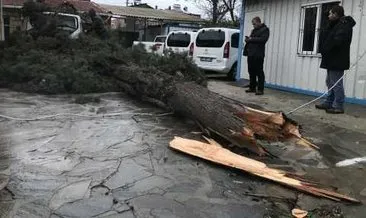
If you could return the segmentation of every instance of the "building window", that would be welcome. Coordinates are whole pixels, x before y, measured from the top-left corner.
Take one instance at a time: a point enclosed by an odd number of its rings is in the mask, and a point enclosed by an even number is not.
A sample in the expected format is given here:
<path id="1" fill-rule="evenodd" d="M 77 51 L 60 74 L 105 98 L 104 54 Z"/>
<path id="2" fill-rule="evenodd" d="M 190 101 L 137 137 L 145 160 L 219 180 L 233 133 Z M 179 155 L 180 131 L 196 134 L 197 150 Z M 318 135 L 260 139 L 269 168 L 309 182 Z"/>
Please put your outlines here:
<path id="1" fill-rule="evenodd" d="M 10 31 L 10 17 L 8 16 L 4 16 L 4 32 L 5 40 L 8 40 L 9 39 Z"/>
<path id="2" fill-rule="evenodd" d="M 301 7 L 301 16 L 300 31 L 299 40 L 298 53 L 302 55 L 318 55 L 321 41 L 321 34 L 328 24 L 328 18 L 329 12 L 334 5 L 339 5 L 339 1 L 332 2 L 322 3 L 306 6 Z"/>

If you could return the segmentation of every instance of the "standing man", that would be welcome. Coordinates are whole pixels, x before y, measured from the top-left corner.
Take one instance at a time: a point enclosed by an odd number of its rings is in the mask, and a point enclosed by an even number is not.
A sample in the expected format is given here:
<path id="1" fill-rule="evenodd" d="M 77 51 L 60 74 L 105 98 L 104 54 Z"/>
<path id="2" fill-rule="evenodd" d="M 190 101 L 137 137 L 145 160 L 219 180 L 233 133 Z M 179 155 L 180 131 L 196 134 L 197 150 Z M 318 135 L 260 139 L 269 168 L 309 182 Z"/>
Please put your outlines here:
<path id="1" fill-rule="evenodd" d="M 263 68 L 265 53 L 265 45 L 268 40 L 270 32 L 268 27 L 262 23 L 260 17 L 256 17 L 252 19 L 252 24 L 254 28 L 251 33 L 249 37 L 247 35 L 245 39 L 246 44 L 244 50 L 244 56 L 247 56 L 248 72 L 249 70 L 250 82 L 249 89 L 245 91 L 248 93 L 256 93 L 256 95 L 264 95 L 264 87 L 265 77 L 264 73 Z"/>
<path id="2" fill-rule="evenodd" d="M 338 5 L 333 7 L 329 13 L 329 25 L 323 34 L 320 49 L 322 56 L 321 68 L 323 68 L 327 70 L 326 84 L 329 90 L 327 98 L 324 102 L 315 106 L 318 109 L 326 110 L 327 113 L 336 114 L 344 114 L 344 103 L 345 95 L 343 83 L 343 79 L 344 71 L 350 69 L 350 47 L 352 39 L 353 29 L 356 23 L 352 17 L 344 15 L 344 8 Z M 336 86 L 335 83 L 340 80 L 340 81 Z M 335 85 L 335 86 L 331 91 L 330 89 Z"/>

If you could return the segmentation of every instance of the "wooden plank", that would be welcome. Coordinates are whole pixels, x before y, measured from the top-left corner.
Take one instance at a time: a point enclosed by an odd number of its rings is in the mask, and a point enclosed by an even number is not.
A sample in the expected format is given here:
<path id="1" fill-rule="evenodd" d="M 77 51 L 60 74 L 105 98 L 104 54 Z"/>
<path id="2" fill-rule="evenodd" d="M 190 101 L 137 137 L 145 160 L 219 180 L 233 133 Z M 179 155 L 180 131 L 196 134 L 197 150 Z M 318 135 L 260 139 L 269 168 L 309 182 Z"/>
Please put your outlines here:
<path id="1" fill-rule="evenodd" d="M 286 172 L 276 169 L 269 168 L 265 163 L 236 154 L 222 147 L 211 139 L 206 139 L 210 142 L 208 143 L 177 137 L 175 137 L 170 143 L 170 147 L 172 148 L 191 155 L 220 164 L 242 170 L 257 176 L 271 180 L 279 183 L 320 197 L 324 197 L 329 199 L 338 201 L 343 200 L 349 201 L 355 203 L 360 203 L 358 200 L 353 198 L 330 191 L 313 187 L 312 184 L 304 183 L 297 179 L 292 178 L 286 174 Z"/>

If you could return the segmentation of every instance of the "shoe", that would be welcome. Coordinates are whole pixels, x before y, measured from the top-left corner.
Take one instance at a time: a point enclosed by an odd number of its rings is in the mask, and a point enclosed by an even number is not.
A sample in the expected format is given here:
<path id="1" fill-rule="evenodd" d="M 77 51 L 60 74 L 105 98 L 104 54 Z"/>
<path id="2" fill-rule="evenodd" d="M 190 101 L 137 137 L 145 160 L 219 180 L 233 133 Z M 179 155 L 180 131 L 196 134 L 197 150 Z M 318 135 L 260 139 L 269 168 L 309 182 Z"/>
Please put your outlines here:
<path id="1" fill-rule="evenodd" d="M 255 95 L 263 95 L 265 93 L 262 91 L 257 91 Z"/>
<path id="2" fill-rule="evenodd" d="M 315 107 L 316 109 L 323 110 L 331 109 L 331 105 L 330 107 L 329 105 L 325 103 L 320 103 L 322 104 L 316 104 Z"/>
<path id="3" fill-rule="evenodd" d="M 333 114 L 344 114 L 344 109 L 334 108 L 328 108 L 330 109 L 326 109 L 326 113 Z"/>
<path id="4" fill-rule="evenodd" d="M 250 85 L 248 84 L 242 87 L 246 88 L 250 88 Z"/>
<path id="5" fill-rule="evenodd" d="M 244 92 L 248 93 L 256 93 L 256 90 L 250 89 L 249 89 Z"/>

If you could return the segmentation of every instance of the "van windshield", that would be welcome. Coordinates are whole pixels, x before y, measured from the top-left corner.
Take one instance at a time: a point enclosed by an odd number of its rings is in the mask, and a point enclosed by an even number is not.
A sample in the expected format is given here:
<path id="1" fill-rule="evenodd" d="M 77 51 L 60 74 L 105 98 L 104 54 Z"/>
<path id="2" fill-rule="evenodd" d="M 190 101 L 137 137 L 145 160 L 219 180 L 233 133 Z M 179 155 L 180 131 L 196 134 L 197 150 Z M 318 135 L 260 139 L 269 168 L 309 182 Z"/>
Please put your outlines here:
<path id="1" fill-rule="evenodd" d="M 164 36 L 157 36 L 154 41 L 155 42 L 159 42 L 164 43 L 166 39 L 166 37 Z"/>
<path id="2" fill-rule="evenodd" d="M 64 27 L 76 30 L 78 28 L 77 25 L 77 21 L 75 17 L 66 16 L 58 15 L 57 17 L 58 21 L 57 26 L 62 28 L 63 27 Z"/>
<path id="3" fill-rule="evenodd" d="M 198 34 L 196 42 L 196 46 L 199 47 L 214 47 L 218 48 L 222 47 L 225 41 L 225 34 L 223 31 L 217 30 L 209 30 L 207 31 L 203 31 Z"/>
<path id="4" fill-rule="evenodd" d="M 52 18 L 54 18 L 56 23 L 57 28 L 60 29 L 69 31 L 73 31 L 77 30 L 78 26 L 77 20 L 76 18 L 72 16 L 68 16 L 59 14 L 55 14 L 52 13 L 48 14 L 43 14 L 46 16 Z"/>
<path id="5" fill-rule="evenodd" d="M 190 35 L 186 33 L 172 33 L 169 37 L 167 41 L 167 45 L 173 47 L 188 47 L 190 43 L 191 39 L 190 40 Z"/>

